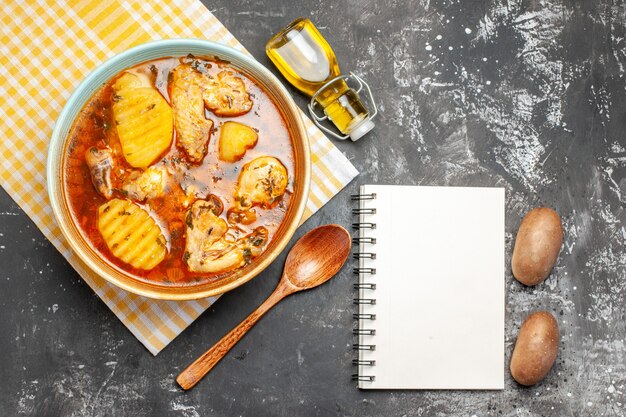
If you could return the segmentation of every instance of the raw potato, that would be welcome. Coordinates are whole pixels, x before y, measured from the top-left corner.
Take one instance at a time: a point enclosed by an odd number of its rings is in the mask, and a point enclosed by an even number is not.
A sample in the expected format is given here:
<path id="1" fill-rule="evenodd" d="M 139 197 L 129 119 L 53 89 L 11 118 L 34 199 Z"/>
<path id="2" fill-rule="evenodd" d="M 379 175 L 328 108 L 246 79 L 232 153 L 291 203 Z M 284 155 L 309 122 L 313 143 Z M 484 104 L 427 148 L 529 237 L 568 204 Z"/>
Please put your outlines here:
<path id="1" fill-rule="evenodd" d="M 258 140 L 258 135 L 256 131 L 248 126 L 237 122 L 229 121 L 223 124 L 221 128 L 219 144 L 219 158 L 224 161 L 231 162 L 235 162 L 241 159 L 247 150 L 255 146 Z"/>
<path id="2" fill-rule="evenodd" d="M 147 78 L 127 71 L 113 85 L 114 94 L 113 109 L 116 126 L 124 157 L 131 166 L 139 168 L 146 168 L 157 159 L 171 144 L 173 136 L 173 122 L 172 111 L 169 105 L 157 90 L 152 86 Z"/>
<path id="3" fill-rule="evenodd" d="M 534 385 L 543 379 L 547 374 L 553 365 L 557 356 L 559 345 L 559 331 L 557 322 L 553 315 L 544 311 L 540 311 L 532 314 L 525 320 L 520 330 L 511 359 L 510 368 L 511 374 L 518 383 L 527 386 Z"/>
<path id="4" fill-rule="evenodd" d="M 112 199 L 98 208 L 98 228 L 108 247 L 114 256 L 136 268 L 146 270 L 152 269 L 164 259 L 166 252 L 166 240 L 156 222 L 145 210 L 134 204 L 130 200 Z"/>
<path id="5" fill-rule="evenodd" d="M 560 217 L 555 211 L 549 208 L 541 207 L 530 211 L 523 219 L 517 234 L 511 261 L 513 275 L 520 282 L 529 286 L 535 285 L 545 280 L 556 263 L 563 240 L 563 235 Z"/>

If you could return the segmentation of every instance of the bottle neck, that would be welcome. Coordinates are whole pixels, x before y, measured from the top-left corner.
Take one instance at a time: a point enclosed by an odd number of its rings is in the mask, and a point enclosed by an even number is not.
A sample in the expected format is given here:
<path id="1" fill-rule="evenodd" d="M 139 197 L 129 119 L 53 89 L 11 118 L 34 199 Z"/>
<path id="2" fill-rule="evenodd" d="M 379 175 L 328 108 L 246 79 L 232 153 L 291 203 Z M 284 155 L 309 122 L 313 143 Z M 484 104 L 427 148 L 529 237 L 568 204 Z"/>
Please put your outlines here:
<path id="1" fill-rule="evenodd" d="M 347 92 L 350 88 L 342 77 L 336 80 L 319 93 L 316 100 L 324 109 L 331 103 Z M 323 86 L 323 82 L 322 84 L 317 88 L 321 88 Z"/>
<path id="2" fill-rule="evenodd" d="M 369 113 L 356 92 L 348 86 L 344 79 L 338 79 L 319 93 L 316 100 L 324 110 L 324 112 L 335 125 L 343 135 L 349 135 L 353 128 L 354 128 L 365 120 L 369 118 Z"/>

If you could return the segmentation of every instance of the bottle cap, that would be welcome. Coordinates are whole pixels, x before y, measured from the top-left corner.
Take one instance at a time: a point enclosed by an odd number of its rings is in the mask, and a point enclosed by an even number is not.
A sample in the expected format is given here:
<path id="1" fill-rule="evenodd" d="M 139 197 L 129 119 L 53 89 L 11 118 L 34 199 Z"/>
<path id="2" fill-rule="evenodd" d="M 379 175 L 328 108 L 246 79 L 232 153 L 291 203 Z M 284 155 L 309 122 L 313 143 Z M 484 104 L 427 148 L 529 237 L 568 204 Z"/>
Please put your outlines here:
<path id="1" fill-rule="evenodd" d="M 371 121 L 369 117 L 362 121 L 357 125 L 349 132 L 349 136 L 352 141 L 356 141 L 362 137 L 370 131 L 375 127 L 375 123 Z"/>

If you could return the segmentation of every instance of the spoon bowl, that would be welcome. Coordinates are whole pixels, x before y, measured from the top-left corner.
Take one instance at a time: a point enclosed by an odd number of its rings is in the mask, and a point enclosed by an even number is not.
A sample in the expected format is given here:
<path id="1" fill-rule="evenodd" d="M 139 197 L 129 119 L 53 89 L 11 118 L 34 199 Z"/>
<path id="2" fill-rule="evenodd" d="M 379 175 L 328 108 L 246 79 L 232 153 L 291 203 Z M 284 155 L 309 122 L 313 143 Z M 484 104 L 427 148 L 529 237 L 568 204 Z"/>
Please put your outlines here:
<path id="1" fill-rule="evenodd" d="M 336 225 L 325 225 L 314 229 L 303 236 L 293 247 L 287 256 L 283 276 L 293 285 L 301 290 L 313 288 L 322 284 L 334 276 L 341 268 L 349 255 L 351 244 L 350 234 L 343 227 Z"/>
<path id="2" fill-rule="evenodd" d="M 350 234 L 342 227 L 338 225 L 325 225 L 313 229 L 299 239 L 288 254 L 282 276 L 274 292 L 252 313 L 236 327 L 183 371 L 176 380 L 184 390 L 188 390 L 197 384 L 227 353 L 265 313 L 281 300 L 291 294 L 316 287 L 329 280 L 340 270 L 347 260 L 351 247 L 351 241 Z"/>

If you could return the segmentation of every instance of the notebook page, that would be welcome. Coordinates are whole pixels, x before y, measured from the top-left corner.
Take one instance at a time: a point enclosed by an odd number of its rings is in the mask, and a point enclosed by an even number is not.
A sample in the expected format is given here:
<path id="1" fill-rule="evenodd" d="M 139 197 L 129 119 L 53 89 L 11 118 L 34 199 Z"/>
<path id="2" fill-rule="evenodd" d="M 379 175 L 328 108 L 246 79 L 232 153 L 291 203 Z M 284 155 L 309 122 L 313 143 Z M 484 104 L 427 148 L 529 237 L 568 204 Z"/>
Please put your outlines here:
<path id="1" fill-rule="evenodd" d="M 502 389 L 504 385 L 504 188 L 386 186 L 366 185 L 361 188 L 361 193 L 376 193 L 376 199 L 366 203 L 378 211 L 366 220 L 376 223 L 376 230 L 363 230 L 362 235 L 376 235 L 377 242 L 369 248 L 376 253 L 376 259 L 360 262 L 376 268 L 377 274 L 371 278 L 378 285 L 372 293 L 377 304 L 360 308 L 376 314 L 376 320 L 367 325 L 376 329 L 375 336 L 361 336 L 360 343 L 376 345 L 375 350 L 361 352 L 360 357 L 377 361 L 373 367 L 360 367 L 360 373 L 375 375 L 375 381 L 358 383 L 360 388 L 431 389 Z"/>

